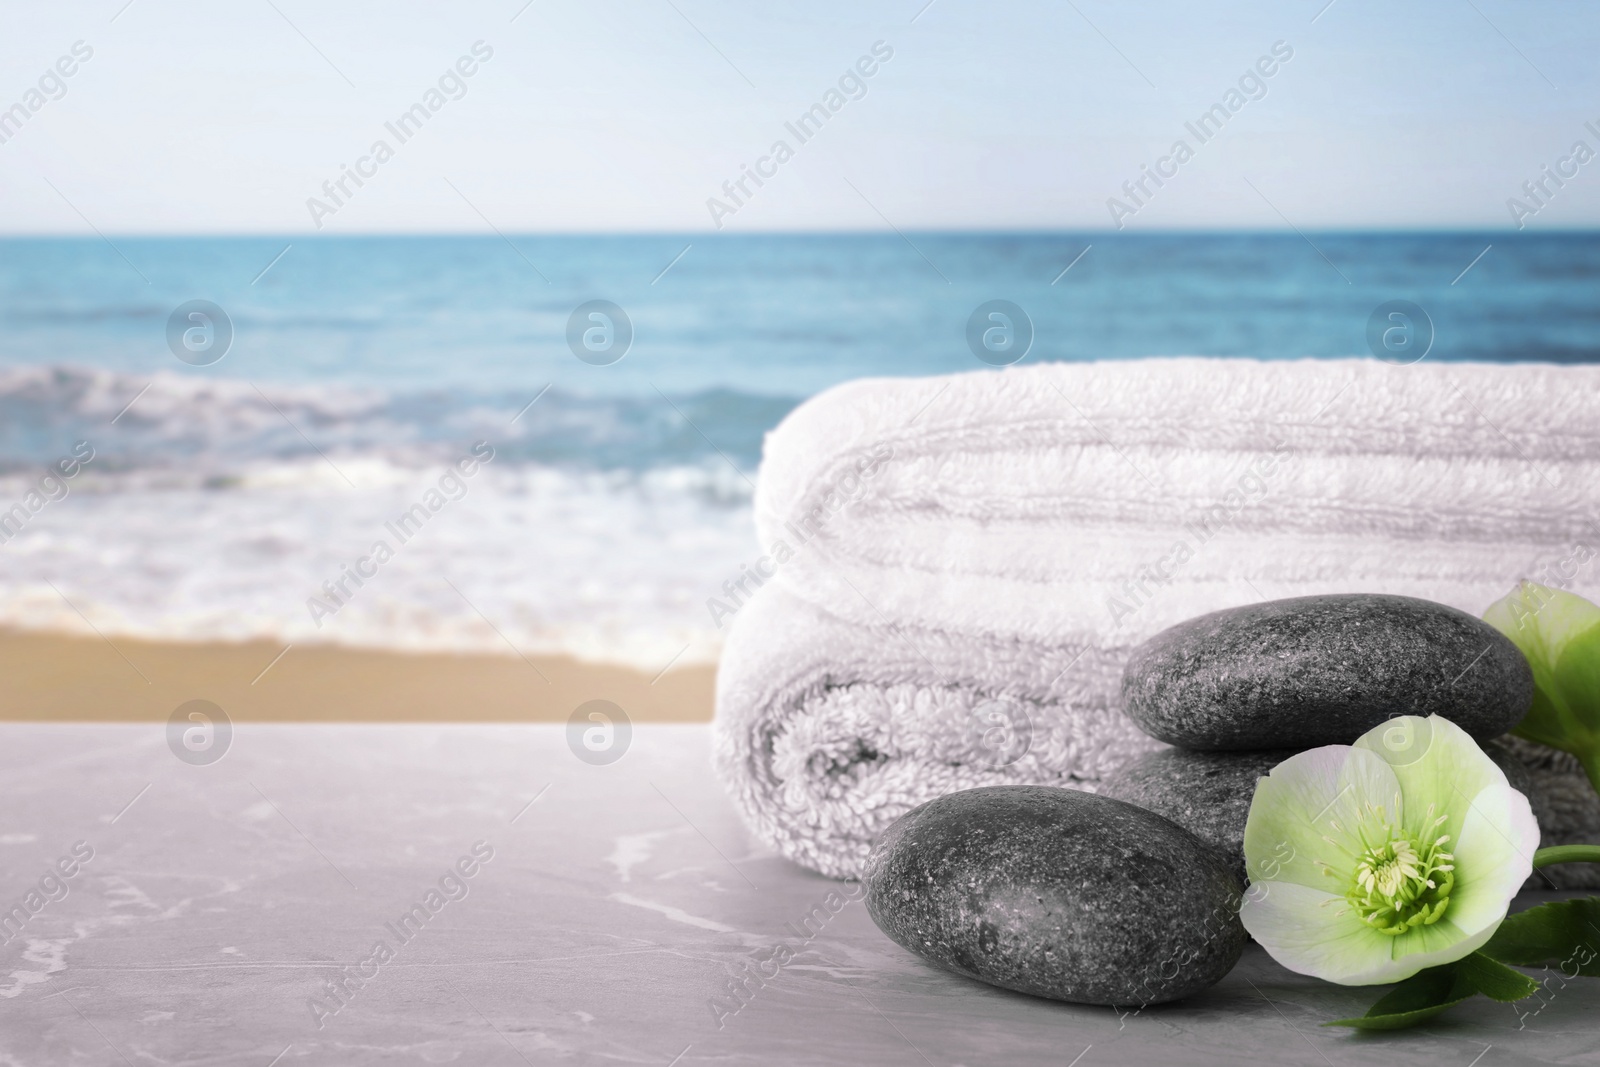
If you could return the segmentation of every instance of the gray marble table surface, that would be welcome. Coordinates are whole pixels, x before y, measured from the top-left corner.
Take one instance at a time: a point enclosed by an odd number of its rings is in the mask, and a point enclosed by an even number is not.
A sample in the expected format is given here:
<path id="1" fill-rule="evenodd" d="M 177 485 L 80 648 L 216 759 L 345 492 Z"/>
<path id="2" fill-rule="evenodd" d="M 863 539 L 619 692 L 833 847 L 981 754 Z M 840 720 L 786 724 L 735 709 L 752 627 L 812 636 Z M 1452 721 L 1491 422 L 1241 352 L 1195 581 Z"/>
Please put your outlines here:
<path id="1" fill-rule="evenodd" d="M 163 725 L 0 725 L 0 910 L 22 905 L 26 921 L 0 949 L 0 1065 L 237 1064 L 241 1065 L 610 1063 L 689 1067 L 705 1063 L 929 1065 L 1443 1064 L 1455 1067 L 1600 1062 L 1600 983 L 1579 980 L 1518 1006 L 1477 1001 L 1420 1030 L 1381 1037 L 1319 1027 L 1319 1022 L 1364 1011 L 1374 993 L 1333 987 L 1282 970 L 1253 945 L 1231 976 L 1191 1002 L 1132 1013 L 1054 1003 L 986 987 L 925 965 L 881 936 L 848 886 L 808 873 L 753 845 L 710 770 L 706 726 L 638 726 L 622 759 L 599 767 L 576 758 L 561 726 L 236 725 L 227 755 L 208 766 L 185 764 L 169 749 Z"/>

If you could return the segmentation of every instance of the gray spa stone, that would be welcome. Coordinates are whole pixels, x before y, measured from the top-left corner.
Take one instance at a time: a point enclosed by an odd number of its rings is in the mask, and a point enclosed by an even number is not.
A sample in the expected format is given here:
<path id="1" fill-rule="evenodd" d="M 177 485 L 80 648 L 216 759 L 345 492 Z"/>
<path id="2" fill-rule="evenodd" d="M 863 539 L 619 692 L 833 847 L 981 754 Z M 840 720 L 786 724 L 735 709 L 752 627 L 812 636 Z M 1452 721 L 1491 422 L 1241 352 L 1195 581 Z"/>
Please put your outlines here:
<path id="1" fill-rule="evenodd" d="M 881 930 L 901 946 L 948 969 L 1003 988 L 1078 1003 L 1129 1006 L 1173 1001 L 1201 991 L 1221 979 L 1237 963 L 1247 938 L 1237 916 L 1242 888 L 1221 856 L 1190 833 L 1152 812 L 1109 798 L 1047 786 L 995 786 L 949 794 L 919 806 L 897 820 L 873 848 L 864 871 L 868 912 Z"/>
<path id="2" fill-rule="evenodd" d="M 1529 769 L 1508 746 L 1500 741 L 1480 742 L 1484 751 L 1505 774 L 1509 785 L 1530 798 L 1530 802 L 1537 806 L 1537 801 L 1533 801 L 1535 790 L 1532 774 Z"/>
<path id="3" fill-rule="evenodd" d="M 1101 782 L 1098 794 L 1136 805 L 1165 817 L 1224 853 L 1241 884 L 1248 883 L 1243 853 L 1244 831 L 1257 780 L 1295 753 L 1290 749 L 1253 752 L 1197 752 L 1174 748 L 1156 751 L 1128 763 Z"/>
<path id="4" fill-rule="evenodd" d="M 1260 603 L 1208 614 L 1164 630 L 1135 650 L 1124 670 L 1122 696 L 1125 711 L 1147 734 L 1180 747 L 1213 751 L 1306 748 L 1327 744 L 1347 744 L 1394 715 L 1444 715 L 1482 742 L 1505 733 L 1527 713 L 1534 695 L 1532 673 L 1521 652 L 1505 637 L 1486 623 L 1454 608 L 1415 598 L 1371 594 L 1304 597 Z"/>
<path id="5" fill-rule="evenodd" d="M 1241 884 L 1249 884 L 1243 849 L 1244 832 L 1257 781 L 1294 753 L 1291 749 L 1250 752 L 1199 752 L 1173 748 L 1152 752 L 1123 766 L 1100 783 L 1098 794 L 1136 805 L 1165 817 L 1224 853 Z M 1503 770 L 1511 787 L 1532 796 L 1532 779 L 1527 769 L 1505 746 L 1493 741 L 1481 743 L 1485 752 Z"/>

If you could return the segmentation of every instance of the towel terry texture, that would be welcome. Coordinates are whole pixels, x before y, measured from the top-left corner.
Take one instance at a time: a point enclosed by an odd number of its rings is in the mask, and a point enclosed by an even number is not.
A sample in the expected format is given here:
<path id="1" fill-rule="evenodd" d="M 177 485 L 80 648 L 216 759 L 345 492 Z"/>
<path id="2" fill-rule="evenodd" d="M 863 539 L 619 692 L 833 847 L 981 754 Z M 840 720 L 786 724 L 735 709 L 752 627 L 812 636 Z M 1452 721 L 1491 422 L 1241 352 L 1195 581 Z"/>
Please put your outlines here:
<path id="1" fill-rule="evenodd" d="M 786 857 L 833 877 L 855 876 L 874 838 L 908 808 L 949 791 L 1014 781 L 1088 788 L 1125 761 L 1159 746 L 1120 713 L 1119 674 L 1132 647 L 1165 627 L 1203 613 L 1260 600 L 1320 593 L 1385 592 L 1437 600 L 1477 615 L 1523 578 L 1582 592 L 1600 587 L 1600 367 L 1471 364 L 1394 366 L 1367 360 L 1261 362 L 1188 358 L 1018 367 L 928 379 L 860 379 L 804 402 L 767 438 L 754 509 L 763 553 L 711 608 L 732 618 L 718 674 L 715 764 L 748 826 Z M 1545 843 L 1600 837 L 1600 804 L 1571 764 L 1523 744 L 1542 784 Z M 1600 873 L 1569 865 L 1563 879 Z"/>

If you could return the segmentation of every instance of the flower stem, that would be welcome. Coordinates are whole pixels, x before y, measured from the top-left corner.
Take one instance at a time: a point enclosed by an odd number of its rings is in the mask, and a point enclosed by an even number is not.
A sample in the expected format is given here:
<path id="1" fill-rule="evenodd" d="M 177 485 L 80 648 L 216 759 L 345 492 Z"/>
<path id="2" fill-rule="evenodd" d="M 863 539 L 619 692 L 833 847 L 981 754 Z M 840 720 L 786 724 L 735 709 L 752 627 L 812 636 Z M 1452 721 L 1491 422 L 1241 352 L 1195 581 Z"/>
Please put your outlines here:
<path id="1" fill-rule="evenodd" d="M 1600 845 L 1564 845 L 1541 848 L 1534 853 L 1532 866 L 1536 869 L 1559 863 L 1578 862 L 1600 863 Z"/>

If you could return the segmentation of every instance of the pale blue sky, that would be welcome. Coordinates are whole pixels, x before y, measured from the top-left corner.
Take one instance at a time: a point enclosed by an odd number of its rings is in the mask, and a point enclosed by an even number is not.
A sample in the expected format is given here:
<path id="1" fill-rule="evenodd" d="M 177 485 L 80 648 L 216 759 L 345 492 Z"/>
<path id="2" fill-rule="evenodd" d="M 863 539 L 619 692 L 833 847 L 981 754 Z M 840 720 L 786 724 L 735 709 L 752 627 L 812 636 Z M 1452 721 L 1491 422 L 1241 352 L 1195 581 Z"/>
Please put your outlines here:
<path id="1" fill-rule="evenodd" d="M 970 0 L 744 5 L 703 0 L 533 1 L 436 4 L 239 0 L 225 4 L 102 0 L 70 5 L 8 3 L 0 43 L 0 111 L 14 105 L 80 39 L 94 55 L 0 147 L 0 233 L 285 232 L 314 230 L 308 200 L 383 137 L 395 154 L 321 222 L 327 234 L 397 231 L 713 230 L 708 200 L 783 137 L 796 153 L 722 223 L 726 230 L 1108 227 L 1122 185 L 1186 137 L 1195 155 L 1123 222 L 1129 232 L 1171 228 L 1510 227 L 1509 196 L 1538 207 L 1527 228 L 1549 230 L 1600 224 L 1600 159 L 1589 163 L 1537 206 L 1520 189 L 1583 140 L 1600 150 L 1600 68 L 1600 12 L 1594 4 L 1490 0 L 1283 2 L 978 4 Z M 1204 145 L 1183 129 L 1280 40 L 1294 56 Z M 494 54 L 407 144 L 383 129 L 481 39 Z M 879 40 L 894 56 L 803 146 L 785 128 Z"/>

